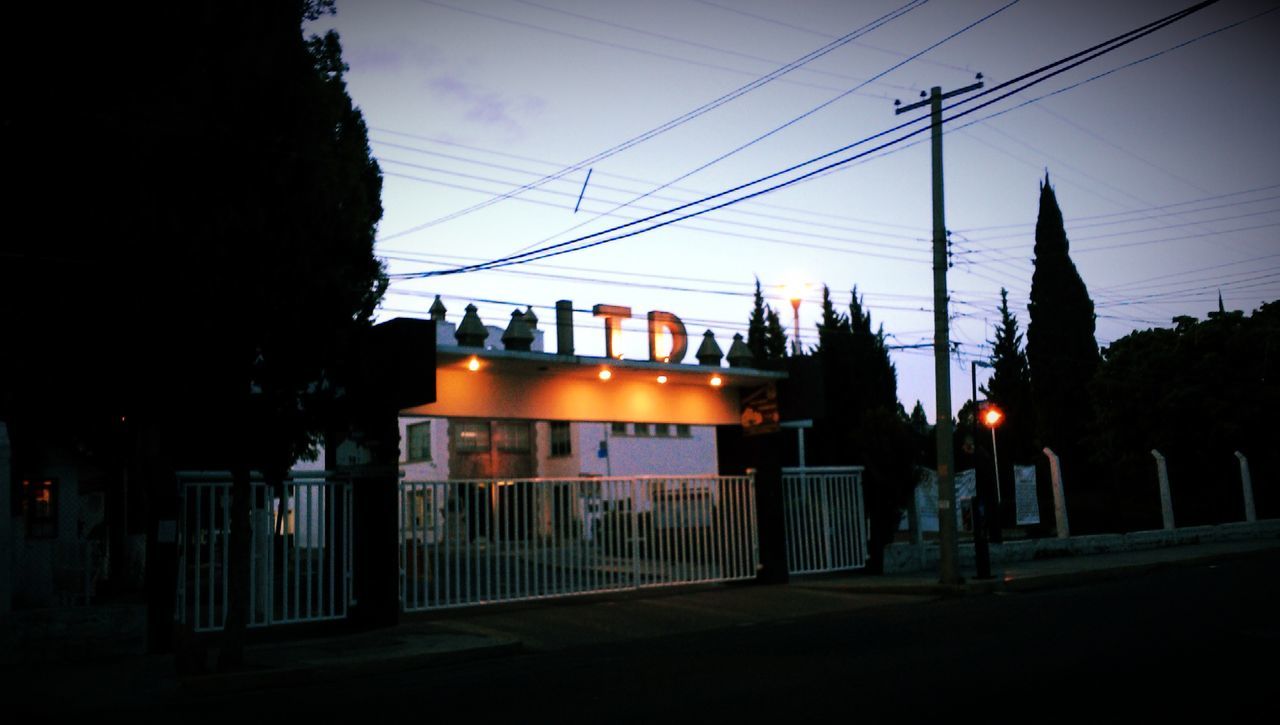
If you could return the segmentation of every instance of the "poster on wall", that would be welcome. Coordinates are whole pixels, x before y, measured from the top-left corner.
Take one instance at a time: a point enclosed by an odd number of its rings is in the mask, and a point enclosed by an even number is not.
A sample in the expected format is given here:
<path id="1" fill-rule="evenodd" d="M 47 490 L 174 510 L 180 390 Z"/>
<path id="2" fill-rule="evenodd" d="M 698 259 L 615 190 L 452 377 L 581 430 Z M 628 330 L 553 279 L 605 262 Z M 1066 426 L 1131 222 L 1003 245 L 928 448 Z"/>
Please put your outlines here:
<path id="1" fill-rule="evenodd" d="M 972 509 L 976 496 L 976 472 L 973 468 L 955 472 L 954 482 L 957 522 L 957 530 L 971 532 L 973 528 L 973 516 Z"/>
<path id="2" fill-rule="evenodd" d="M 938 491 L 936 471 L 922 471 L 921 479 L 915 488 L 916 503 L 921 530 L 927 532 L 935 532 L 939 531 L 938 508 Z M 971 511 L 972 501 L 976 495 L 976 475 L 973 469 L 956 472 L 954 479 L 957 523 L 958 529 L 964 531 L 971 530 L 971 526 L 966 526 L 965 511 Z M 908 530 L 905 516 L 899 530 Z"/>
<path id="3" fill-rule="evenodd" d="M 1040 519 L 1037 494 L 1035 466 L 1015 466 L 1014 471 L 1016 507 L 1016 521 L 1017 525 L 1028 524 L 1040 524 Z"/>

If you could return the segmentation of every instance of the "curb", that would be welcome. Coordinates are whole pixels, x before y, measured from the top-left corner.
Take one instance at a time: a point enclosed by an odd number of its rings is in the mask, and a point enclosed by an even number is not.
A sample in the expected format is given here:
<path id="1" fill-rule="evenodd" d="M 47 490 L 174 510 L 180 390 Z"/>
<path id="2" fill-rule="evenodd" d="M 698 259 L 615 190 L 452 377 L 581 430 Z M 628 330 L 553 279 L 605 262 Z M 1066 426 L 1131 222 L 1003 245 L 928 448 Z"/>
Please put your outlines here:
<path id="1" fill-rule="evenodd" d="M 514 654 L 524 650 L 521 640 L 488 638 L 485 644 L 428 652 L 415 652 L 390 656 L 374 655 L 338 663 L 305 664 L 291 667 L 254 667 L 250 664 L 244 669 L 231 672 L 178 677 L 178 690 L 185 693 L 223 693 L 277 687 L 285 687 L 330 682 L 354 676 L 363 676 L 402 671 L 424 667 L 475 661 Z"/>

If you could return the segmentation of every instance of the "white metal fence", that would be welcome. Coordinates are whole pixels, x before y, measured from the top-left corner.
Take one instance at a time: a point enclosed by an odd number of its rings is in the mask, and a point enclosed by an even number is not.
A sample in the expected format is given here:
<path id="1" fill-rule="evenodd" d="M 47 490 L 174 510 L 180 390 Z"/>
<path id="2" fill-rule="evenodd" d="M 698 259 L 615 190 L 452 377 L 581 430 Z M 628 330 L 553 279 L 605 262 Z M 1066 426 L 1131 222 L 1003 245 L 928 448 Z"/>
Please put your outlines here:
<path id="1" fill-rule="evenodd" d="M 753 477 L 690 476 L 674 477 L 539 479 L 402 482 L 400 490 L 401 593 L 404 610 L 413 611 L 680 584 L 748 579 L 756 575 L 758 556 Z"/>
<path id="2" fill-rule="evenodd" d="M 350 483 L 318 473 L 297 472 L 285 479 L 281 486 L 268 486 L 257 474 L 251 480 L 249 583 L 250 593 L 249 626 L 258 627 L 298 622 L 345 618 L 352 594 L 352 501 Z M 200 632 L 223 628 L 228 611 L 231 521 L 231 479 L 228 473 L 179 473 L 181 492 L 179 551 L 178 620 Z"/>
<path id="3" fill-rule="evenodd" d="M 867 534 L 862 492 L 862 467 L 819 467 L 815 468 L 784 468 L 782 475 L 788 568 L 791 574 L 827 572 L 860 568 L 866 566 Z"/>

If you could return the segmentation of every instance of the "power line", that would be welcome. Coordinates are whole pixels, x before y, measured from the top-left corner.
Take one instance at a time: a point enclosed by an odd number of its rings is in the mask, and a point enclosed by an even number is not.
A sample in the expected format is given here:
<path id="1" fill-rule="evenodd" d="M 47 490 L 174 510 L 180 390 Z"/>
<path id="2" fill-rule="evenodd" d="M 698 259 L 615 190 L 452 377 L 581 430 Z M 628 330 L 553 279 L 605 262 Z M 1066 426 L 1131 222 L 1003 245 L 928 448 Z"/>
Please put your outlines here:
<path id="1" fill-rule="evenodd" d="M 691 40 L 607 20 L 559 8 L 552 7 L 532 0 L 512 0 L 512 1 L 551 12 L 626 31 L 667 41 L 759 62 L 777 65 L 780 61 L 740 51 Z M 863 82 L 863 79 L 840 73 L 808 67 L 803 67 L 800 71 L 836 78 L 847 81 Z M 881 83 L 901 90 L 914 90 L 904 86 L 895 84 Z M 883 96 L 872 96 L 878 98 Z"/>
<path id="2" fill-rule="evenodd" d="M 380 127 L 371 127 L 371 131 L 406 137 L 441 145 L 542 164 L 560 168 L 566 166 L 564 162 L 551 161 L 478 146 L 464 144 L 444 139 Z M 746 206 L 774 209 L 821 217 L 907 230 L 924 233 L 921 227 L 868 219 L 765 202 L 757 201 Z M 661 183 L 652 180 L 601 171 L 597 175 L 649 185 Z M 671 186 L 672 190 L 705 196 L 706 191 L 687 187 Z M 401 148 L 432 154 L 438 153 L 401 145 Z M 752 214 L 740 209 L 735 209 L 734 213 Z M 384 144 L 389 142 L 375 140 L 372 142 Z M 460 160 L 469 161 L 464 157 L 455 157 Z M 528 172 L 534 175 L 541 172 Z"/>
<path id="3" fill-rule="evenodd" d="M 878 79 L 964 33 L 1016 4 L 1020 0 L 1012 0 L 1006 4 L 893 65 L 854 87 L 829 99 L 758 136 L 710 160 L 658 187 L 614 208 L 613 211 L 630 205 L 694 175 L 770 137 L 815 114 L 853 93 L 867 84 Z M 584 226 L 596 219 L 582 222 L 563 231 L 517 250 L 518 253 L 546 243 L 557 237 Z"/>
<path id="4" fill-rule="evenodd" d="M 822 37 L 831 38 L 837 37 L 828 33 L 806 28 L 769 17 L 752 13 L 738 8 L 723 5 L 705 0 L 692 0 L 705 5 L 744 16 L 775 25 Z M 902 57 L 907 55 L 901 51 L 880 47 L 863 42 L 855 42 L 854 45 L 875 51 Z M 962 67 L 957 65 L 934 60 L 925 60 L 924 62 L 933 65 L 971 74 L 973 73 L 972 69 Z"/>
<path id="5" fill-rule="evenodd" d="M 486 207 L 546 182 L 589 166 L 666 132 L 771 82 L 776 79 L 846 44 L 857 37 L 872 31 L 919 7 L 929 0 L 910 0 L 906 4 L 794 61 L 756 79 L 751 82 L 641 134 L 550 175 L 466 208 L 385 237 L 391 239 L 445 222 Z M 475 14 L 475 11 L 464 10 L 430 0 L 418 1 Z"/>
<path id="6" fill-rule="evenodd" d="M 434 272 L 423 276 L 464 273 L 480 269 L 517 264 L 585 249 L 650 231 L 778 190 L 898 144 L 929 129 L 925 126 L 867 150 L 791 179 L 737 198 L 638 230 L 587 243 L 568 249 L 564 247 L 617 231 L 698 205 L 772 179 L 882 137 L 922 120 L 927 116 L 921 116 L 848 145 L 766 176 L 656 215 L 535 250 L 496 259 L 486 264 Z M 1206 0 L 1198 4 L 1041 67 L 952 104 L 945 110 L 950 110 L 1029 79 L 1026 83 L 971 108 L 959 112 L 944 120 L 951 121 L 978 111 L 1023 90 L 1038 84 L 1100 56 L 1111 52 L 1182 19 L 1218 1 Z"/>
<path id="7" fill-rule="evenodd" d="M 921 241 L 921 236 L 878 231 L 820 222 L 812 222 L 791 217 L 753 212 L 741 212 L 747 215 L 803 225 L 912 241 Z M 437 167 L 418 164 L 377 154 L 376 159 L 381 163 L 392 164 L 430 172 L 497 184 L 509 184 L 505 180 Z M 736 220 L 716 218 L 707 220 L 717 223 L 816 236 L 811 233 L 777 229 Z M 550 195 L 576 199 L 578 195 L 566 191 L 538 188 L 531 191 Z M 615 213 L 632 203 L 628 202 L 608 210 L 599 212 L 599 216 L 610 216 L 626 219 L 635 219 Z M 605 184 L 596 184 L 591 187 L 596 190 L 613 191 L 631 194 L 629 190 Z M 517 168 L 494 164 L 485 164 L 499 169 L 522 173 L 532 173 Z M 902 251 L 912 249 L 906 246 L 884 243 L 885 247 Z M 399 177 L 431 183 L 435 182 L 417 177 L 398 175 Z M 653 198 L 679 202 L 684 200 L 676 197 L 658 197 Z M 652 207 L 636 206 L 639 211 L 660 211 Z M 550 204 L 556 208 L 560 205 Z"/>

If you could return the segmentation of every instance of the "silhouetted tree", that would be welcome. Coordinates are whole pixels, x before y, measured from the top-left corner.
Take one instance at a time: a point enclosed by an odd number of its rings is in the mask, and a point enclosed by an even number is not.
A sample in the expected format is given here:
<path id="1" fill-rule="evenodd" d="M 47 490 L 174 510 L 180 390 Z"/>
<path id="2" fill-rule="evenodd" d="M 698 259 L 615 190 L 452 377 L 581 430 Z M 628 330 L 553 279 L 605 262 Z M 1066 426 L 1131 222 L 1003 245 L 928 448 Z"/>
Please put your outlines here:
<path id="1" fill-rule="evenodd" d="M 919 446 L 897 397 L 896 373 L 884 341 L 883 327 L 872 333 L 870 313 L 864 310 L 856 289 L 852 290 L 849 316 L 836 312 L 827 288 L 823 288 L 822 321 L 818 324 L 819 344 L 814 351 L 822 366 L 827 418 L 814 426 L 819 460 L 829 464 L 859 464 L 864 466 L 864 498 L 871 524 L 869 547 L 869 569 L 882 571 L 884 548 L 891 542 L 915 485 Z"/>
<path id="2" fill-rule="evenodd" d="M 1159 507 L 1154 465 L 1149 450 L 1158 449 L 1168 458 L 1176 518 L 1180 525 L 1238 520 L 1243 516 L 1237 463 L 1232 453 L 1238 450 L 1250 458 L 1259 516 L 1274 516 L 1280 508 L 1280 492 L 1275 485 L 1277 465 L 1274 417 L 1280 402 L 1280 303 L 1270 301 L 1248 316 L 1221 307 L 1202 321 L 1185 315 L 1174 319 L 1174 327 L 1133 332 L 1106 347 L 1093 387 L 1098 419 L 1092 440 L 1113 496 L 1100 504 L 1101 529 L 1147 528 L 1159 525 Z"/>
<path id="3" fill-rule="evenodd" d="M 786 358 L 788 354 L 788 339 L 776 310 L 768 305 L 766 312 L 765 359 L 771 361 L 777 361 Z"/>
<path id="4" fill-rule="evenodd" d="M 1099 357 L 1096 343 L 1094 306 L 1069 254 L 1069 244 L 1058 202 L 1047 175 L 1040 187 L 1039 212 L 1035 231 L 1034 270 L 1031 286 L 1027 335 L 1027 357 L 1031 374 L 1033 401 L 1040 441 L 1063 458 L 1063 466 L 1083 466 L 1083 442 L 1092 420 L 1092 409 L 1088 386 L 1098 366 Z M 1073 480 L 1084 482 L 1087 476 L 1076 476 Z"/>
<path id="5" fill-rule="evenodd" d="M 995 330 L 991 357 L 992 375 L 981 391 L 1005 412 L 1006 417 L 999 429 L 999 456 L 1001 468 L 1002 501 L 1012 503 L 1013 480 L 1012 467 L 1016 464 L 1034 463 L 1036 450 L 1034 444 L 1035 422 L 1032 401 L 1030 371 L 1026 355 L 1022 347 L 1022 337 L 1016 316 L 1009 310 L 1007 289 L 1001 289 L 1000 321 Z"/>
<path id="6" fill-rule="evenodd" d="M 109 17 L 37 9 L 23 10 L 22 28 L 58 27 L 52 46 L 29 50 L 60 58 L 57 70 L 21 79 L 2 117 L 7 157 L 28 176 L 6 199 L 15 245 L 0 267 L 0 289 L 15 328 L 4 330 L 34 354 L 0 357 L 0 412 L 27 440 L 58 437 L 93 455 L 114 449 L 130 468 L 130 493 L 141 492 L 152 518 L 177 519 L 173 468 L 230 469 L 234 476 L 232 609 L 226 663 L 234 665 L 244 611 L 249 469 L 257 468 L 276 478 L 343 414 L 341 394 L 386 279 L 372 249 L 375 226 L 381 215 L 379 169 L 369 153 L 365 125 L 346 91 L 338 36 L 303 39 L 301 23 L 333 8 L 331 2 L 259 3 L 219 2 L 115 7 Z M 171 547 L 149 545 L 147 572 L 155 636 L 166 633 L 164 603 L 173 599 Z M 112 47 L 108 71 L 102 48 Z"/>
<path id="7" fill-rule="evenodd" d="M 757 277 L 753 301 L 753 308 L 748 323 L 747 345 L 753 356 L 757 365 L 764 366 L 771 362 L 784 359 L 787 354 L 787 345 L 786 336 L 778 316 L 771 306 L 764 303 L 760 282 Z"/>

